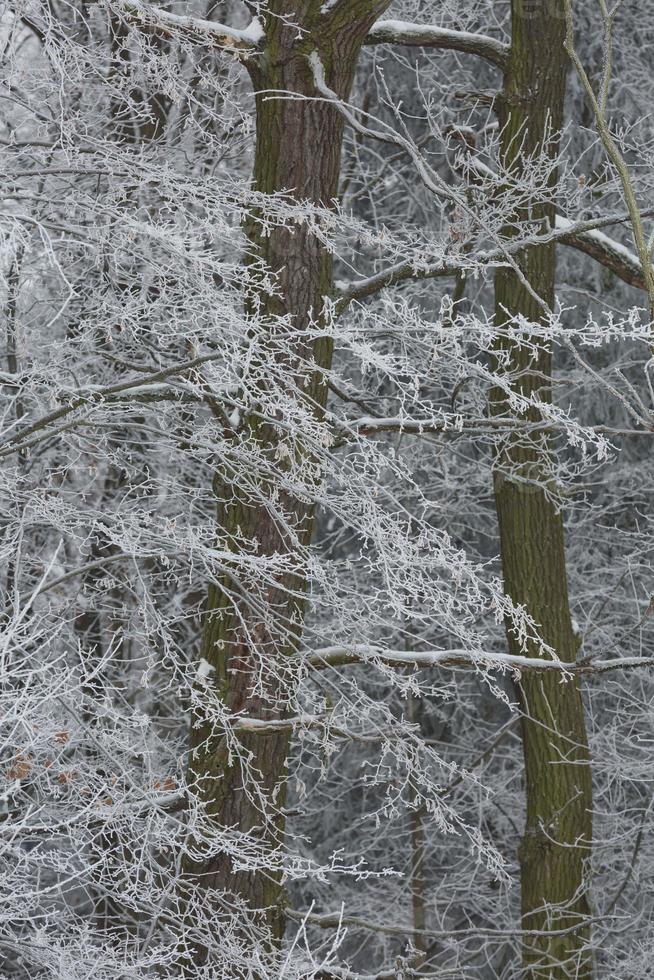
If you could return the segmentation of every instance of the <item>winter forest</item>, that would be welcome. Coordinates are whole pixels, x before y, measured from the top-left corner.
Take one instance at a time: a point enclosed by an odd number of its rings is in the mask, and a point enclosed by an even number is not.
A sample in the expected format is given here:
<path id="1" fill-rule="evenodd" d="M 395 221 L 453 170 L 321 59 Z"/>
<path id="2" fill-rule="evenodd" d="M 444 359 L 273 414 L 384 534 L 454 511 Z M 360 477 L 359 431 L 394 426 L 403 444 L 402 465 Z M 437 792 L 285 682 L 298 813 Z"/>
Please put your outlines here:
<path id="1" fill-rule="evenodd" d="M 2 980 L 644 980 L 654 971 L 654 15 L 650 0 L 92 0 L 4 0 L 0 5 L 0 970 Z"/>

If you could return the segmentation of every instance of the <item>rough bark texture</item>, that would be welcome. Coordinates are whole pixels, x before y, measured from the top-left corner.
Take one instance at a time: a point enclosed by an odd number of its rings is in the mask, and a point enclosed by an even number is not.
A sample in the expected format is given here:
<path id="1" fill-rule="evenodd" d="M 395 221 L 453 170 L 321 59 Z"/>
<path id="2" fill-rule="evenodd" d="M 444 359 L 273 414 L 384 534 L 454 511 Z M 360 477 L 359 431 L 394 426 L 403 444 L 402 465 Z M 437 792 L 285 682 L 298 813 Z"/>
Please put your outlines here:
<path id="1" fill-rule="evenodd" d="M 286 192 L 295 200 L 329 208 L 337 198 L 344 119 L 334 106 L 316 99 L 308 56 L 315 50 L 321 57 L 329 87 L 344 99 L 349 95 L 358 54 L 365 35 L 390 0 L 343 0 L 322 15 L 320 0 L 272 0 L 266 17 L 264 46 L 248 65 L 256 95 L 257 132 L 253 181 L 255 189 L 270 194 Z M 228 575 L 209 589 L 201 654 L 213 667 L 218 693 L 230 710 L 257 719 L 279 719 L 284 711 L 277 682 L 265 676 L 265 664 L 287 656 L 298 642 L 302 627 L 304 576 L 297 562 L 298 549 L 310 543 L 315 519 L 311 505 L 286 493 L 270 504 L 273 487 L 260 480 L 257 500 L 247 499 L 224 473 L 217 475 L 218 527 L 222 542 L 232 536 L 235 548 L 252 546 L 258 556 L 287 555 L 289 571 L 265 585 L 254 583 L 252 592 L 234 600 L 234 584 Z M 329 367 L 332 353 L 330 342 L 307 343 L 304 333 L 313 318 L 319 320 L 324 298 L 332 289 L 332 258 L 305 224 L 275 229 L 264 235 L 255 212 L 245 226 L 253 255 L 277 274 L 278 295 L 261 295 L 257 321 L 270 324 L 270 345 L 262 344 L 262 356 L 305 392 L 319 418 L 327 396 L 320 369 Z M 257 792 L 272 805 L 258 808 L 252 800 L 252 789 L 238 762 L 229 760 L 224 739 L 210 739 L 205 724 L 191 733 L 193 755 L 190 772 L 218 825 L 257 835 L 272 850 L 283 842 L 283 819 L 268 816 L 283 804 L 283 783 L 289 739 L 288 733 L 239 736 L 244 749 L 252 754 L 251 766 L 261 772 Z M 283 888 L 277 875 L 234 870 L 227 856 L 187 866 L 187 873 L 203 886 L 225 890 L 260 912 L 260 922 L 268 927 L 273 941 L 281 939 L 284 929 Z M 254 416 L 244 418 L 235 439 L 248 439 L 276 469 L 283 430 Z M 294 461 L 312 468 L 314 461 L 297 440 L 293 444 Z M 253 693 L 263 656 L 265 693 Z M 270 98 L 270 91 L 293 93 L 307 98 Z M 282 351 L 278 317 L 287 317 Z M 286 530 L 282 529 L 273 512 L 284 511 Z M 273 615 L 258 614 L 253 598 Z M 199 951 L 195 966 L 206 960 L 207 951 Z"/>
<path id="2" fill-rule="evenodd" d="M 555 676 L 527 675 L 518 686 L 524 715 L 523 732 L 527 809 L 525 833 L 520 849 L 523 928 L 544 931 L 545 935 L 524 937 L 523 953 L 525 974 L 533 980 L 591 977 L 591 963 L 584 949 L 588 940 L 586 875 L 592 839 L 592 785 L 583 707 L 577 679 L 562 684 Z M 578 643 L 571 621 L 567 587 L 563 523 L 561 515 L 539 487 L 507 478 L 507 466 L 526 480 L 546 480 L 547 441 L 544 436 L 529 440 L 515 436 L 499 455 L 495 488 L 505 588 L 514 601 L 525 606 L 539 625 L 542 637 L 566 663 L 575 661 Z M 563 46 L 565 27 L 562 1 L 530 3 L 528 11 L 521 0 L 514 0 L 512 45 L 500 108 L 503 158 L 506 167 L 518 174 L 531 153 L 544 151 L 554 159 L 558 150 L 557 134 L 562 125 L 568 63 Z M 538 392 L 541 400 L 551 400 L 552 355 L 548 349 L 536 357 L 525 347 L 510 339 L 499 344 L 510 355 L 509 369 L 521 372 L 519 384 L 523 392 Z M 499 269 L 496 275 L 496 319 L 500 325 L 518 313 L 537 323 L 544 314 L 541 306 L 511 269 Z M 550 309 L 555 299 L 555 247 L 551 244 L 525 250 L 519 257 L 520 267 L 531 287 Z M 515 218 L 546 219 L 554 226 L 554 205 L 538 204 Z M 509 411 L 499 388 L 493 392 L 493 411 L 497 416 Z M 508 630 L 509 651 L 519 653 L 519 645 Z M 568 934 L 555 936 L 553 931 L 568 929 Z"/>

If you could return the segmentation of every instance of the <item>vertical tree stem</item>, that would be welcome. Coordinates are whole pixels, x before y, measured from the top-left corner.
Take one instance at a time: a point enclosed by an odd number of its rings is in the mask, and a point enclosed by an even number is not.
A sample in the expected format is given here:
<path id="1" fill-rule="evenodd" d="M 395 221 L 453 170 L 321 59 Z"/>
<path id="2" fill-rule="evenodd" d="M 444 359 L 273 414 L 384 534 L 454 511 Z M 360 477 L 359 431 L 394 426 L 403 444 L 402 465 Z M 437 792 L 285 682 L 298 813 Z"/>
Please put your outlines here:
<path id="1" fill-rule="evenodd" d="M 592 839 L 592 783 L 583 705 L 577 680 L 561 683 L 553 676 L 529 674 L 517 686 L 524 716 L 522 725 L 527 813 L 525 832 L 519 851 L 523 927 L 544 932 L 523 941 L 523 962 L 527 976 L 535 980 L 589 978 L 587 868 Z M 565 662 L 574 662 L 578 645 L 570 615 L 562 515 L 547 494 L 549 445 L 546 436 L 521 438 L 517 433 L 498 452 L 495 489 L 505 589 L 515 602 L 524 605 L 540 627 L 542 637 Z M 559 151 L 568 65 L 565 47 L 566 26 L 563 2 L 533 4 L 524 12 L 521 0 L 513 0 L 511 53 L 500 106 L 502 164 L 514 177 L 526 176 L 530 154 L 544 154 L 554 161 Z M 521 315 L 536 325 L 555 304 L 555 245 L 525 249 L 519 258 L 522 272 L 540 299 L 538 303 L 511 268 L 498 269 L 495 281 L 496 324 L 501 327 Z M 551 401 L 552 353 L 534 331 L 539 353 L 507 335 L 497 342 L 522 394 L 537 394 L 542 401 Z M 554 203 L 533 201 L 531 207 L 515 215 L 515 220 L 547 221 L 554 227 Z M 505 394 L 497 387 L 491 395 L 494 415 L 510 414 Z M 507 629 L 509 651 L 519 653 L 517 638 Z M 579 924 L 579 929 L 560 936 L 547 935 L 547 930 L 562 930 Z M 535 408 L 527 417 L 535 421 L 540 415 Z M 550 183 L 554 190 L 557 171 L 553 168 Z"/>

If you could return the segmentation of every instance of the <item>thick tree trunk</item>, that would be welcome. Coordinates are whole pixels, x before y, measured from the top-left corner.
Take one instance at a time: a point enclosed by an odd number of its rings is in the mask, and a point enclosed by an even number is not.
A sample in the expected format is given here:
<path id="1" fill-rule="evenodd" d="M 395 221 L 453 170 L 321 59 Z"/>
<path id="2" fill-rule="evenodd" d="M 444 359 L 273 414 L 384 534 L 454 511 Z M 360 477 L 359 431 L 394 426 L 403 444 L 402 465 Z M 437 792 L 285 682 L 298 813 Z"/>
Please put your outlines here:
<path id="1" fill-rule="evenodd" d="M 523 959 L 527 976 L 540 980 L 591 976 L 590 958 L 584 950 L 590 934 L 584 919 L 589 915 L 586 880 L 592 840 L 592 784 L 583 706 L 577 681 L 561 683 L 552 675 L 525 675 L 518 686 L 524 720 L 522 725 L 527 803 L 526 829 L 520 849 L 523 929 L 542 931 L 542 935 L 524 936 Z M 514 601 L 524 605 L 539 625 L 542 637 L 566 663 L 575 661 L 578 643 L 570 617 L 562 517 L 544 491 L 529 481 L 547 482 L 547 437 L 514 437 L 499 455 L 495 487 L 505 588 Z M 519 176 L 530 154 L 544 152 L 553 160 L 558 152 L 568 66 L 563 44 L 565 32 L 563 1 L 529 3 L 513 0 L 513 27 L 510 60 L 500 105 L 501 151 L 505 167 Z M 527 346 L 506 338 L 498 345 L 509 354 L 509 370 L 520 373 L 519 388 L 526 393 L 538 392 L 540 400 L 551 401 L 552 352 L 546 349 L 535 358 Z M 544 311 L 513 270 L 504 268 L 496 273 L 496 320 L 500 326 L 519 314 L 538 323 Z M 553 244 L 525 250 L 519 257 L 520 268 L 532 289 L 550 309 L 555 299 L 555 252 Z M 554 222 L 554 205 L 538 203 L 515 218 Z M 493 392 L 493 410 L 496 415 L 510 412 L 499 388 Z M 508 630 L 510 653 L 519 653 L 518 642 Z"/>
<path id="2" fill-rule="evenodd" d="M 322 14 L 320 0 L 270 0 L 265 25 L 265 47 L 249 66 L 256 94 L 257 133 L 253 181 L 256 190 L 270 195 L 285 192 L 296 201 L 329 208 L 337 198 L 344 118 L 334 106 L 317 98 L 308 56 L 316 50 L 324 66 L 328 86 L 342 98 L 347 99 L 363 37 L 390 0 L 341 0 Z M 201 655 L 212 666 L 218 693 L 229 710 L 254 719 L 283 719 L 285 708 L 273 665 L 292 653 L 301 635 L 305 576 L 298 556 L 311 540 L 315 516 L 311 505 L 260 480 L 254 497 L 248 497 L 222 472 L 216 478 L 219 537 L 262 556 L 286 556 L 287 571 L 266 582 L 253 582 L 247 594 L 234 597 L 234 584 L 229 574 L 209 589 Z M 302 390 L 319 420 L 327 396 L 321 370 L 330 366 L 332 352 L 330 340 L 309 341 L 305 335 L 312 322 L 319 322 L 324 301 L 332 289 L 332 257 L 305 223 L 263 230 L 254 212 L 246 226 L 253 259 L 262 259 L 277 276 L 278 292 L 274 295 L 261 294 L 255 330 L 263 329 L 260 390 L 286 376 L 290 399 Z M 289 741 L 288 733 L 240 736 L 243 752 L 251 754 L 250 772 L 260 771 L 256 787 L 234 757 L 230 758 L 224 739 L 212 737 L 206 723 L 190 732 L 193 752 L 189 773 L 218 826 L 253 835 L 271 851 L 283 843 L 283 784 Z M 227 855 L 187 865 L 187 881 L 230 893 L 255 911 L 275 942 L 284 932 L 283 890 L 278 873 L 235 870 Z M 281 428 L 254 415 L 244 418 L 234 438 L 255 446 L 272 470 L 279 469 L 280 449 L 287 449 L 296 465 L 305 466 L 309 483 L 321 476 L 308 449 Z M 263 663 L 263 692 L 254 690 Z M 195 966 L 207 960 L 207 950 L 199 952 Z M 283 523 L 275 517 L 283 511 Z"/>

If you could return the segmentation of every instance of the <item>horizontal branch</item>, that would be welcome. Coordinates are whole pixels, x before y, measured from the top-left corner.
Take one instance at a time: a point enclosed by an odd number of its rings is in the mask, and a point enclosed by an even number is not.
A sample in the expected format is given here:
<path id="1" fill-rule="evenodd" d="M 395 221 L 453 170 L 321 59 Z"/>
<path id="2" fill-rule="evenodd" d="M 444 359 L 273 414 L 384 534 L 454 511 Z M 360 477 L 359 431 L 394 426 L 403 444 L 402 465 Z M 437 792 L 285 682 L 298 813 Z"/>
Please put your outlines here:
<path id="1" fill-rule="evenodd" d="M 415 281 L 436 278 L 445 278 L 454 276 L 463 269 L 462 262 L 444 263 L 418 269 L 414 263 L 401 262 L 369 277 L 350 284 L 341 283 L 341 293 L 337 300 L 336 307 L 336 315 L 342 314 L 352 302 L 357 302 L 375 294 L 386 288 L 408 281 Z"/>
<path id="2" fill-rule="evenodd" d="M 506 258 L 516 255 L 525 249 L 553 242 L 572 247 L 583 252 L 611 270 L 626 283 L 640 289 L 644 289 L 644 278 L 639 260 L 635 254 L 600 231 L 601 227 L 624 222 L 628 217 L 621 215 L 612 215 L 607 217 L 574 223 L 560 216 L 556 217 L 556 227 L 540 235 L 514 241 L 499 249 L 478 254 L 475 268 L 493 268 L 506 263 Z M 384 289 L 404 282 L 454 276 L 472 266 L 469 255 L 465 255 L 455 261 L 442 261 L 431 266 L 418 267 L 415 262 L 399 262 L 376 274 L 353 283 L 342 283 L 336 305 L 336 315 L 342 314 L 350 304 L 374 295 Z"/>
<path id="3" fill-rule="evenodd" d="M 622 669 L 630 670 L 654 665 L 654 658 L 631 657 L 627 658 L 616 658 L 609 660 L 604 660 L 589 658 L 584 659 L 574 666 L 573 672 L 577 674 L 599 674 Z"/>
<path id="4" fill-rule="evenodd" d="M 563 929 L 527 930 L 518 928 L 505 930 L 474 927 L 462 929 L 441 930 L 423 929 L 418 930 L 411 926 L 395 926 L 372 922 L 361 917 L 346 915 L 339 912 L 320 914 L 287 910 L 286 914 L 291 919 L 324 928 L 335 928 L 348 927 L 361 928 L 382 934 L 408 937 L 421 935 L 434 939 L 446 939 L 452 937 L 479 937 L 502 940 L 523 936 L 564 936 L 586 928 L 590 923 L 601 921 L 599 918 L 581 917 L 579 923 Z"/>
<path id="5" fill-rule="evenodd" d="M 137 0 L 115 0 L 114 6 L 132 26 L 149 28 L 166 37 L 174 37 L 205 44 L 224 50 L 244 54 L 253 53 L 259 49 L 259 44 L 264 35 L 259 19 L 254 18 L 246 29 L 242 30 L 229 27 L 219 23 L 190 16 L 180 16 Z"/>
<path id="6" fill-rule="evenodd" d="M 437 48 L 471 54 L 484 58 L 504 70 L 508 64 L 509 46 L 489 36 L 462 31 L 457 31 L 434 26 L 417 24 L 393 20 L 386 20 L 375 23 L 364 41 L 365 45 L 392 44 Z"/>
<path id="7" fill-rule="evenodd" d="M 488 433 L 501 435 L 518 431 L 529 433 L 544 432 L 567 432 L 566 423 L 540 422 L 532 422 L 510 417 L 467 419 L 459 416 L 459 421 L 438 421 L 431 419 L 418 419 L 402 416 L 379 417 L 375 416 L 364 416 L 341 423 L 349 432 L 365 436 L 376 436 L 384 433 L 395 432 L 412 435 L 429 435 L 446 434 L 451 435 Z M 584 427 L 587 431 L 609 437 L 638 436 L 654 436 L 654 428 L 630 429 L 599 425 Z"/>
<path id="8" fill-rule="evenodd" d="M 370 742 L 377 742 L 385 737 L 392 738 L 394 734 L 381 731 L 369 734 L 355 732 L 329 723 L 328 715 L 322 716 L 301 715 L 282 719 L 261 719 L 239 716 L 235 718 L 231 727 L 235 733 L 250 733 L 258 735 L 273 734 L 286 731 L 294 732 L 298 729 L 317 729 L 323 731 L 328 730 L 330 734 L 349 741 Z"/>
<path id="9" fill-rule="evenodd" d="M 372 646 L 356 644 L 348 647 L 334 646 L 320 649 L 307 656 L 306 663 L 316 669 L 367 663 L 379 663 L 389 666 L 398 666 L 458 668 L 480 667 L 485 669 L 542 672 L 558 672 L 564 675 L 574 675 L 603 673 L 619 669 L 635 669 L 654 665 L 654 658 L 617 658 L 610 660 L 586 659 L 578 663 L 566 663 L 555 659 L 549 660 L 535 657 L 496 653 L 471 652 L 466 650 L 404 651 L 394 651 Z"/>
<path id="10" fill-rule="evenodd" d="M 463 649 L 450 650 L 414 651 L 394 651 L 372 646 L 356 644 L 348 647 L 334 646 L 320 649 L 309 655 L 307 659 L 308 664 L 316 669 L 360 663 L 379 662 L 389 666 L 439 667 L 465 667 L 478 666 L 492 669 L 529 670 L 550 670 L 570 672 L 573 666 L 557 660 L 548 660 L 508 654 L 471 652 Z"/>

